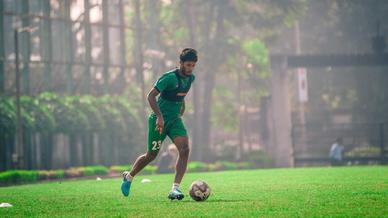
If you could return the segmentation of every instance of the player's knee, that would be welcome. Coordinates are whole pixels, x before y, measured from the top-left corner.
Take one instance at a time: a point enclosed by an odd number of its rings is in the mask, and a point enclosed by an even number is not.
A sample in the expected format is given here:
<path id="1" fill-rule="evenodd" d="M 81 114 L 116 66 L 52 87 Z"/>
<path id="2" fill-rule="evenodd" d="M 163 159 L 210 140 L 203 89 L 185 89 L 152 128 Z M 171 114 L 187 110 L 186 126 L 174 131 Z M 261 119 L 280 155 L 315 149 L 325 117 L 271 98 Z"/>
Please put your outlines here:
<path id="1" fill-rule="evenodd" d="M 149 161 L 153 161 L 157 156 L 157 152 L 148 152 L 146 153 L 146 157 Z"/>
<path id="2" fill-rule="evenodd" d="M 185 145 L 181 146 L 181 148 L 179 152 L 180 157 L 188 157 L 190 152 L 190 149 L 188 145 L 187 144 L 183 144 Z"/>

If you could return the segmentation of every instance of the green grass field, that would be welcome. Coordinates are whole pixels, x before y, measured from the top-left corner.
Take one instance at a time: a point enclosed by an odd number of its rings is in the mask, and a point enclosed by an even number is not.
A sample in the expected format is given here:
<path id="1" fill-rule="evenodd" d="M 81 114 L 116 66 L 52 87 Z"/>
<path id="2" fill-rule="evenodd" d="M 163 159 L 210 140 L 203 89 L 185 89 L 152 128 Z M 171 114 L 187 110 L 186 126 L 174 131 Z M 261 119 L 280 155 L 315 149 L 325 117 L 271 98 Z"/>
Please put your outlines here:
<path id="1" fill-rule="evenodd" d="M 212 194 L 206 202 L 195 202 L 188 195 L 181 201 L 171 201 L 166 198 L 172 184 L 173 174 L 145 176 L 139 176 L 135 179 L 129 198 L 124 198 L 120 192 L 120 179 L 86 180 L 56 182 L 0 188 L 0 202 L 7 202 L 13 204 L 12 208 L 0 208 L 0 217 L 167 217 L 388 217 L 388 167 L 343 167 L 339 168 L 315 168 L 273 169 L 186 174 L 182 187 L 187 195 L 190 182 L 196 179 L 202 179 L 208 182 L 212 189 Z M 140 183 L 143 178 L 151 179 L 152 183 Z"/>

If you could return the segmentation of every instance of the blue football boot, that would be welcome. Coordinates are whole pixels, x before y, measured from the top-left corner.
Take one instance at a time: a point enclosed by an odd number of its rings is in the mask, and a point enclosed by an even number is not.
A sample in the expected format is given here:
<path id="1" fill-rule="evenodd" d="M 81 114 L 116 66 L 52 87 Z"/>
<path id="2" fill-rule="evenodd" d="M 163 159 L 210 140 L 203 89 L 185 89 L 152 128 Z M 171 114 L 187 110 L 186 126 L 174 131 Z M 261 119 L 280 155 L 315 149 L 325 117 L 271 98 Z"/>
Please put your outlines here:
<path id="1" fill-rule="evenodd" d="M 176 188 L 170 192 L 168 196 L 169 199 L 172 200 L 176 199 L 178 200 L 182 200 L 184 198 L 184 194 L 181 192 L 179 188 Z"/>
<path id="2" fill-rule="evenodd" d="M 127 179 L 127 176 L 129 173 L 130 172 L 127 171 L 123 172 L 123 180 L 121 185 L 121 189 L 122 193 L 125 197 L 128 197 L 130 191 L 131 183 L 132 182 Z"/>

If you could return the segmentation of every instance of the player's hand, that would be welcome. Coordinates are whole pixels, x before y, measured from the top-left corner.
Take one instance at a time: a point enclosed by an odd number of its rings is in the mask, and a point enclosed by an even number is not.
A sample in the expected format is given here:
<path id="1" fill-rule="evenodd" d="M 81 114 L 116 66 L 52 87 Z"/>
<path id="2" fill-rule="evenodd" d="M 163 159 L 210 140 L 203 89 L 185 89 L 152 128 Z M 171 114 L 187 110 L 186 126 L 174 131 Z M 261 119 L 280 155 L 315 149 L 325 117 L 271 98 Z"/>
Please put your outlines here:
<path id="1" fill-rule="evenodd" d="M 161 134 L 162 134 L 164 127 L 164 120 L 162 116 L 158 117 L 157 116 L 156 125 L 156 130 Z"/>

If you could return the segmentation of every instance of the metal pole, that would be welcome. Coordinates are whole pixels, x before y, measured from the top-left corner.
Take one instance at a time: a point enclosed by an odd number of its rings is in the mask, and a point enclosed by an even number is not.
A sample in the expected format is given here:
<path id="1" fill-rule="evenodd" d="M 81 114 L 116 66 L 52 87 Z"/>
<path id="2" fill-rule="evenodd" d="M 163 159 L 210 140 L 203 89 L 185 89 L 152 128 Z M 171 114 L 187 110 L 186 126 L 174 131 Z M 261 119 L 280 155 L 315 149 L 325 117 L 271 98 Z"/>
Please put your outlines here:
<path id="1" fill-rule="evenodd" d="M 21 119 L 21 115 L 20 94 L 20 78 L 19 65 L 19 61 L 18 34 L 18 29 L 14 29 L 14 38 L 15 60 L 16 82 L 16 107 L 17 111 L 16 124 L 17 126 L 16 131 L 17 135 L 16 142 L 16 153 L 13 154 L 13 161 L 14 165 L 19 167 L 22 168 L 23 166 L 23 160 L 22 156 L 23 152 L 23 132 Z"/>

